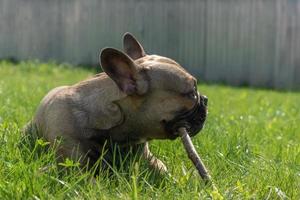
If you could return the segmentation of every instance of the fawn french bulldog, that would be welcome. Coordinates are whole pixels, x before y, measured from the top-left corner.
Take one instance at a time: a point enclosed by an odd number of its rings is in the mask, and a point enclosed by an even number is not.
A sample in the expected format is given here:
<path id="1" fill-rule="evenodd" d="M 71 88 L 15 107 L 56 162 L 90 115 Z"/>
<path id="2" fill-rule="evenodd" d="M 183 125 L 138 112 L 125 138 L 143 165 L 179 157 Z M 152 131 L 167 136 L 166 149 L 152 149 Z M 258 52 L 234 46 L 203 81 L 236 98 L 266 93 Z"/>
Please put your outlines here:
<path id="1" fill-rule="evenodd" d="M 92 166 L 101 155 L 102 149 L 116 144 L 125 151 L 131 146 L 143 148 L 143 156 L 149 161 L 149 165 L 162 172 L 167 170 L 166 166 L 149 151 L 148 141 L 155 139 L 174 139 L 178 136 L 175 133 L 177 128 L 183 125 L 187 127 L 192 137 L 202 129 L 207 114 L 207 98 L 197 92 L 197 83 L 195 78 L 176 62 L 168 58 L 156 55 L 147 55 L 141 45 L 129 32 L 123 36 L 124 53 L 116 49 L 110 48 L 103 49 L 100 55 L 100 62 L 104 72 L 73 85 L 57 87 L 49 92 L 42 100 L 33 119 L 28 125 L 25 131 L 29 133 L 33 128 L 39 136 L 53 144 L 58 137 L 62 139 L 56 154 L 61 159 L 68 157 L 75 160 L 79 160 L 82 165 L 88 164 Z M 105 156 L 109 160 L 110 154 Z"/>

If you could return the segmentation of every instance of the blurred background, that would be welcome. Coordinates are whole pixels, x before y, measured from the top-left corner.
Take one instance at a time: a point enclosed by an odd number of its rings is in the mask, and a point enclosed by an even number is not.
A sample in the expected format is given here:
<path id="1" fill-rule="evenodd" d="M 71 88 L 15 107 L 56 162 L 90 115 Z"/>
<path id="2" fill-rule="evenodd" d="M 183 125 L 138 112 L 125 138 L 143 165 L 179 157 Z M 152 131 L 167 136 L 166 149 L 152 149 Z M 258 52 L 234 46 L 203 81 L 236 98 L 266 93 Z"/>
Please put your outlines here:
<path id="1" fill-rule="evenodd" d="M 300 89 L 300 1 L 296 0 L 151 0 L 55 0 L 0 0 L 0 59 L 26 60 L 31 59 L 38 59 L 42 61 L 54 60 L 59 63 L 65 62 L 77 65 L 98 65 L 98 56 L 101 48 L 109 46 L 122 49 L 122 35 L 126 32 L 130 32 L 140 40 L 148 54 L 157 54 L 173 58 L 202 81 L 224 83 L 232 85 L 246 85 L 279 89 Z"/>

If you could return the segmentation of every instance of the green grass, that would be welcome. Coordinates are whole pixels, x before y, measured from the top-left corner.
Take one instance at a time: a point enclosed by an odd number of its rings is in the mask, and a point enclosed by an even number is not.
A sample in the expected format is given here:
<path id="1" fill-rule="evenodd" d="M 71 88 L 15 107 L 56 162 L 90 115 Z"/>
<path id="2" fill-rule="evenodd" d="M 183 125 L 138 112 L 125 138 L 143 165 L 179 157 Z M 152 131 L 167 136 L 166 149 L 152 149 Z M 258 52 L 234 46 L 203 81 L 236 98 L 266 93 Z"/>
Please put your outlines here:
<path id="1" fill-rule="evenodd" d="M 219 191 L 214 191 L 209 187 L 205 187 L 199 178 L 187 156 L 179 140 L 171 141 L 153 141 L 150 147 L 154 153 L 166 163 L 172 176 L 157 177 L 138 159 L 128 162 L 128 166 L 123 169 L 115 169 L 112 175 L 105 173 L 100 174 L 95 183 L 91 183 L 92 173 L 80 171 L 73 163 L 65 162 L 70 167 L 64 168 L 58 167 L 55 163 L 53 150 L 47 150 L 48 144 L 38 139 L 32 146 L 21 138 L 20 130 L 26 122 L 30 120 L 42 97 L 53 87 L 66 84 L 72 84 L 89 76 L 96 72 L 87 69 L 73 68 L 67 65 L 58 65 L 54 63 L 24 62 L 14 64 L 2 61 L 0 65 L 0 199 L 127 199 L 197 199 L 201 198 L 230 199 L 300 199 L 300 93 L 292 92 L 282 92 L 258 89 L 237 88 L 225 86 L 200 84 L 198 89 L 209 97 L 209 114 L 206 125 L 203 131 L 192 140 L 210 171 Z"/>

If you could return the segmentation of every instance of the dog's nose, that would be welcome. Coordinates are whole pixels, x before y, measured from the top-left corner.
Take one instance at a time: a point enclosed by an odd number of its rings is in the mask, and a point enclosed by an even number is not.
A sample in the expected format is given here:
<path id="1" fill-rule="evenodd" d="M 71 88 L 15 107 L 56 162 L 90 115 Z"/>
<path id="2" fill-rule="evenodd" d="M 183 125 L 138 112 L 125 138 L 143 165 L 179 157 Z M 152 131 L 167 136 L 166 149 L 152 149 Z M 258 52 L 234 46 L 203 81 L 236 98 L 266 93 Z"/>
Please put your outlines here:
<path id="1" fill-rule="evenodd" d="M 206 107 L 208 104 L 208 100 L 207 96 L 203 95 L 200 96 L 200 97 L 203 102 L 203 103 Z"/>

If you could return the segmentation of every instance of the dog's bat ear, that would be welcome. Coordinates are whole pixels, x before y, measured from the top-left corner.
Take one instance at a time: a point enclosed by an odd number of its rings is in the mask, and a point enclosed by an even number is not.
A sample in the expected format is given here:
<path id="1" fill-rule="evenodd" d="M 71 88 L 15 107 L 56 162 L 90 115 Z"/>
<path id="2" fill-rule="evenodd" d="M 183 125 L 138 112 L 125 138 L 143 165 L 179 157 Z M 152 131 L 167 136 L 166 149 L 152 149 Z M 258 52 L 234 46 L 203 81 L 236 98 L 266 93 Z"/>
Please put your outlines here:
<path id="1" fill-rule="evenodd" d="M 101 51 L 100 56 L 100 62 L 103 70 L 118 86 L 122 91 L 129 95 L 133 94 L 138 91 L 137 90 L 137 68 L 133 60 L 128 56 L 122 52 L 116 49 L 112 48 L 106 48 Z"/>
<path id="2" fill-rule="evenodd" d="M 123 39 L 123 48 L 126 54 L 128 55 L 134 60 L 138 59 L 142 57 L 146 56 L 146 54 L 142 46 L 134 36 L 128 32 L 124 34 Z"/>

